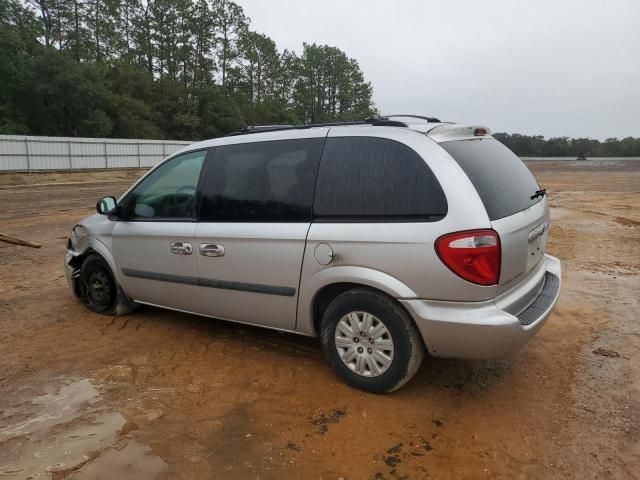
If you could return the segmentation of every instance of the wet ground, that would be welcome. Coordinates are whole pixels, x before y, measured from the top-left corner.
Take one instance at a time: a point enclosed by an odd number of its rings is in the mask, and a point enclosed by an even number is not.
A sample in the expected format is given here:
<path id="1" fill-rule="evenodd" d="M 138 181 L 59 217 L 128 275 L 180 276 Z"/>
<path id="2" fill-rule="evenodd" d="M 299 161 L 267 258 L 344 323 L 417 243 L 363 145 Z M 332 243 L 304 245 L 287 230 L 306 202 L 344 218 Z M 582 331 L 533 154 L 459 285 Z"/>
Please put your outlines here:
<path id="1" fill-rule="evenodd" d="M 325 365 L 317 341 L 143 306 L 128 317 L 114 318 L 90 313 L 70 294 L 61 266 L 68 232 L 78 219 L 91 212 L 98 196 L 121 193 L 140 172 L 108 172 L 79 174 L 0 175 L 0 231 L 42 243 L 40 250 L 0 242 L 0 479 L 246 479 L 389 479 L 640 478 L 640 162 L 542 162 L 529 164 L 550 195 L 553 221 L 549 251 L 563 260 L 563 292 L 550 321 L 522 352 L 501 361 L 473 362 L 427 358 L 414 380 L 393 395 L 368 395 L 343 385 Z"/>

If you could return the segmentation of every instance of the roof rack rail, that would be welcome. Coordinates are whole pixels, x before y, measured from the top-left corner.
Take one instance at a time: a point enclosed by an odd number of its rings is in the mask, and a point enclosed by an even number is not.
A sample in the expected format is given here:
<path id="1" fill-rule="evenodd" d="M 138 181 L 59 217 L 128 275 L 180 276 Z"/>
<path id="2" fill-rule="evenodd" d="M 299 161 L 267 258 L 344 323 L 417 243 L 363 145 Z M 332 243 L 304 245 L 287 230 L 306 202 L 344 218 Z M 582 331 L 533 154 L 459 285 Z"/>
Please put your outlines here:
<path id="1" fill-rule="evenodd" d="M 391 120 L 387 116 L 373 115 L 366 118 L 364 122 L 372 125 L 381 126 L 391 126 L 408 127 L 407 123 Z"/>
<path id="2" fill-rule="evenodd" d="M 316 127 L 348 126 L 357 125 L 387 126 L 402 127 L 409 127 L 406 123 L 398 121 L 390 120 L 386 117 L 372 116 L 362 121 L 351 121 L 339 122 L 317 123 L 298 125 L 267 125 L 249 126 L 245 127 L 238 132 L 234 132 L 227 135 L 228 136 L 246 135 L 249 134 L 280 131 L 306 129 Z"/>
<path id="3" fill-rule="evenodd" d="M 388 118 L 400 117 L 421 119 L 431 123 L 441 123 L 441 122 L 438 118 L 434 117 L 430 117 L 410 114 L 394 114 L 392 115 L 384 115 L 381 117 Z"/>
<path id="4" fill-rule="evenodd" d="M 260 125 L 250 126 L 244 127 L 241 131 L 263 130 L 267 130 L 283 128 L 291 128 L 295 126 L 291 124 L 273 124 L 271 125 Z"/>

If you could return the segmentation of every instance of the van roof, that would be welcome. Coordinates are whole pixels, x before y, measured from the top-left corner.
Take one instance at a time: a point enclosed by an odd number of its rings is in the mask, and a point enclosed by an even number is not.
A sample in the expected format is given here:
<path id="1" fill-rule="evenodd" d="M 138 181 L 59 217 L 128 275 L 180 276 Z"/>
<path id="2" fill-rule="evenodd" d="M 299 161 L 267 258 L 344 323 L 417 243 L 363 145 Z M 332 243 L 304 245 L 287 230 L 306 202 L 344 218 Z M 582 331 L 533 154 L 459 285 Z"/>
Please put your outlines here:
<path id="1" fill-rule="evenodd" d="M 255 134 L 278 131 L 309 129 L 318 127 L 373 126 L 396 128 L 406 128 L 427 135 L 435 141 L 439 142 L 474 138 L 491 135 L 490 128 L 478 125 L 459 125 L 452 122 L 444 122 L 434 117 L 406 114 L 397 114 L 393 115 L 378 115 L 369 117 L 362 121 L 322 123 L 298 125 L 269 125 L 247 126 L 240 131 L 229 134 L 231 136 Z"/>

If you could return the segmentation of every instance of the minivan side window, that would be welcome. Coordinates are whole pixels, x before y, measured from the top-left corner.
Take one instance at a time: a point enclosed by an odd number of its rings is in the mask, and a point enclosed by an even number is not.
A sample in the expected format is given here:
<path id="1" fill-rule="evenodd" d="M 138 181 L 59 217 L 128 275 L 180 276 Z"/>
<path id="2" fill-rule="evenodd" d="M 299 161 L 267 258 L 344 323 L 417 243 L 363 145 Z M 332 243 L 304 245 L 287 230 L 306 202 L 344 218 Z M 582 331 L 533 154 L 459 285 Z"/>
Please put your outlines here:
<path id="1" fill-rule="evenodd" d="M 434 221 L 443 218 L 447 212 L 447 201 L 439 182 L 422 157 L 409 147 L 394 140 L 372 137 L 334 137 L 326 140 L 319 171 L 314 204 L 314 218 L 321 221 Z"/>
<path id="2" fill-rule="evenodd" d="M 125 210 L 125 217 L 129 220 L 162 220 L 167 221 L 174 220 L 179 221 L 194 220 L 196 216 L 196 197 L 198 181 L 203 166 L 207 151 L 201 150 L 183 154 L 169 160 L 156 169 L 145 178 L 127 195 L 124 206 Z"/>
<path id="3" fill-rule="evenodd" d="M 246 143 L 216 147 L 212 163 L 202 184 L 201 222 L 302 222 L 311 220 L 311 206 L 316 175 L 324 138 L 313 138 Z"/>

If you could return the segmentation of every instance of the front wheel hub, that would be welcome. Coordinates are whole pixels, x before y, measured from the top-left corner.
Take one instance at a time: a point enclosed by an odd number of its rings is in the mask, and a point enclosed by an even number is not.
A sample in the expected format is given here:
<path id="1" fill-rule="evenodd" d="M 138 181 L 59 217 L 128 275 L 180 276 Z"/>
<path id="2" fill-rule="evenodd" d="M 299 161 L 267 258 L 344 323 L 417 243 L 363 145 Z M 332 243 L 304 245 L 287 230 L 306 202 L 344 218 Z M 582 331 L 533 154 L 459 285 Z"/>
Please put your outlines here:
<path id="1" fill-rule="evenodd" d="M 111 303 L 113 292 L 109 275 L 103 270 L 98 269 L 91 272 L 88 279 L 88 295 L 92 303 L 99 308 L 107 308 Z"/>

